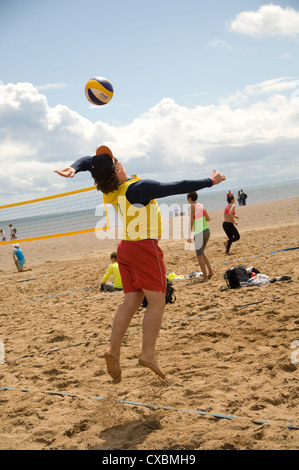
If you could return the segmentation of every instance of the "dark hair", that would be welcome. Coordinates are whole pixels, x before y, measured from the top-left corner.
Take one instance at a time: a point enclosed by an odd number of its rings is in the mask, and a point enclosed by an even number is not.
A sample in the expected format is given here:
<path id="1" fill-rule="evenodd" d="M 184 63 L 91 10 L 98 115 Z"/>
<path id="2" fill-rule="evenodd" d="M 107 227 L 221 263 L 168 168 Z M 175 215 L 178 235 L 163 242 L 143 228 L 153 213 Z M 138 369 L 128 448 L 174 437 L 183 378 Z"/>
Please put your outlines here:
<path id="1" fill-rule="evenodd" d="M 190 198 L 194 203 L 198 198 L 198 194 L 195 192 L 191 192 L 187 194 L 187 198 L 189 199 Z"/>
<path id="2" fill-rule="evenodd" d="M 227 198 L 227 202 L 230 203 L 232 203 L 230 202 L 234 199 L 234 195 L 229 195 Z"/>
<path id="3" fill-rule="evenodd" d="M 97 187 L 97 189 L 105 194 L 107 194 L 114 191 L 118 189 L 119 185 L 118 179 L 116 174 L 114 170 L 116 168 L 114 164 L 111 167 L 112 171 L 110 175 L 104 179 L 103 178 L 100 171 L 98 173 L 96 168 L 92 170 L 92 175 L 94 179 L 94 182 Z"/>
<path id="4" fill-rule="evenodd" d="M 110 257 L 111 259 L 114 258 L 117 260 L 117 254 L 118 253 L 115 252 L 111 253 Z"/>

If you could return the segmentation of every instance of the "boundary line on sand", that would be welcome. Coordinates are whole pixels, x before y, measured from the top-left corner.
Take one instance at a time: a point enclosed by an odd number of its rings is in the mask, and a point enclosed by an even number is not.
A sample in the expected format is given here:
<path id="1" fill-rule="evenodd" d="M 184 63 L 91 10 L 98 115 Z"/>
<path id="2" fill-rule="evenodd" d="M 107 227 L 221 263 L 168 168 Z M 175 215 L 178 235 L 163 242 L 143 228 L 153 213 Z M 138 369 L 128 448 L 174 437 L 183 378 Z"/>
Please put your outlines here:
<path id="1" fill-rule="evenodd" d="M 230 415 L 219 413 L 208 412 L 200 410 L 189 409 L 172 407 L 171 406 L 155 405 L 125 400 L 114 400 L 112 401 L 106 398 L 94 396 L 84 396 L 80 395 L 61 392 L 51 391 L 36 391 L 28 389 L 20 389 L 9 387 L 0 387 L 0 391 L 14 391 L 30 393 L 39 393 L 59 396 L 63 397 L 78 398 L 80 399 L 85 398 L 95 400 L 116 402 L 121 404 L 148 408 L 154 410 L 166 410 L 180 412 L 191 413 L 196 414 L 200 416 L 210 416 L 218 419 L 222 419 L 231 420 L 240 418 L 242 417 L 238 416 Z M 248 416 L 242 418 L 249 419 L 252 423 L 260 425 L 267 424 L 271 424 L 270 420 L 257 419 L 253 419 Z M 285 424 L 279 423 L 280 426 L 283 426 L 293 430 L 299 430 L 299 425 L 295 424 Z"/>

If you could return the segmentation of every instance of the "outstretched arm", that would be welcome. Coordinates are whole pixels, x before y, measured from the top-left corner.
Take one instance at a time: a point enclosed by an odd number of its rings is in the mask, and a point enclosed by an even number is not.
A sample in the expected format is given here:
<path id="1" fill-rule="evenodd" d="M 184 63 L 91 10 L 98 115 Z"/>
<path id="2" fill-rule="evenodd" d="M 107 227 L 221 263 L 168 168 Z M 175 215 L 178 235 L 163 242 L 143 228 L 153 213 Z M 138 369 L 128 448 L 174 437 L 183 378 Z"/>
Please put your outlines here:
<path id="1" fill-rule="evenodd" d="M 166 183 L 162 183 L 151 180 L 141 180 L 134 183 L 129 187 L 126 194 L 127 198 L 131 204 L 141 203 L 147 205 L 150 200 L 174 195 L 183 194 L 193 191 L 197 191 L 201 189 L 213 186 L 214 184 L 218 184 L 225 180 L 225 176 L 215 170 L 214 170 L 210 178 L 195 180 L 185 180 Z"/>
<path id="2" fill-rule="evenodd" d="M 91 156 L 86 156 L 77 160 L 69 167 L 67 167 L 62 170 L 55 170 L 55 172 L 61 176 L 68 178 L 72 178 L 76 175 L 74 174 L 84 171 L 90 171 L 90 165 L 92 158 Z"/>

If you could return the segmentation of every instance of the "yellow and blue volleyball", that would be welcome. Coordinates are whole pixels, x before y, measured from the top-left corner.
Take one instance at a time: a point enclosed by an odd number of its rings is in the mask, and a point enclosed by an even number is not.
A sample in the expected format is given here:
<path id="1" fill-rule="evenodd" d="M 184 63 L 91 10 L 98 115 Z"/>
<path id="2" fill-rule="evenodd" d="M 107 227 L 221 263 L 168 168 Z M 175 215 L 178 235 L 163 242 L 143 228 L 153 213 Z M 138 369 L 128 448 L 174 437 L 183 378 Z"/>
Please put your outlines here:
<path id="1" fill-rule="evenodd" d="M 89 80 L 85 87 L 85 94 L 88 100 L 93 104 L 99 106 L 109 103 L 113 96 L 114 92 L 113 87 L 109 80 L 103 77 L 97 77 Z"/>

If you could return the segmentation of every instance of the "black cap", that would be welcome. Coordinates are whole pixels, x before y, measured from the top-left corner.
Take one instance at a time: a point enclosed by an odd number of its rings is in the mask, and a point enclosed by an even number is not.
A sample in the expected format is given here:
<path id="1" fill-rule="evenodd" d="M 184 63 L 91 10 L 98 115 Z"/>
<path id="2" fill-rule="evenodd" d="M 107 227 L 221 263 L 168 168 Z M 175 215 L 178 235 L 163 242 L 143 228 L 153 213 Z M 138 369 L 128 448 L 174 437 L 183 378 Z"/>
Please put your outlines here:
<path id="1" fill-rule="evenodd" d="M 96 150 L 96 155 L 92 157 L 91 164 L 91 173 L 93 174 L 94 172 L 103 179 L 109 177 L 114 170 L 113 165 L 118 161 L 114 157 L 110 149 L 105 146 L 101 146 Z"/>

